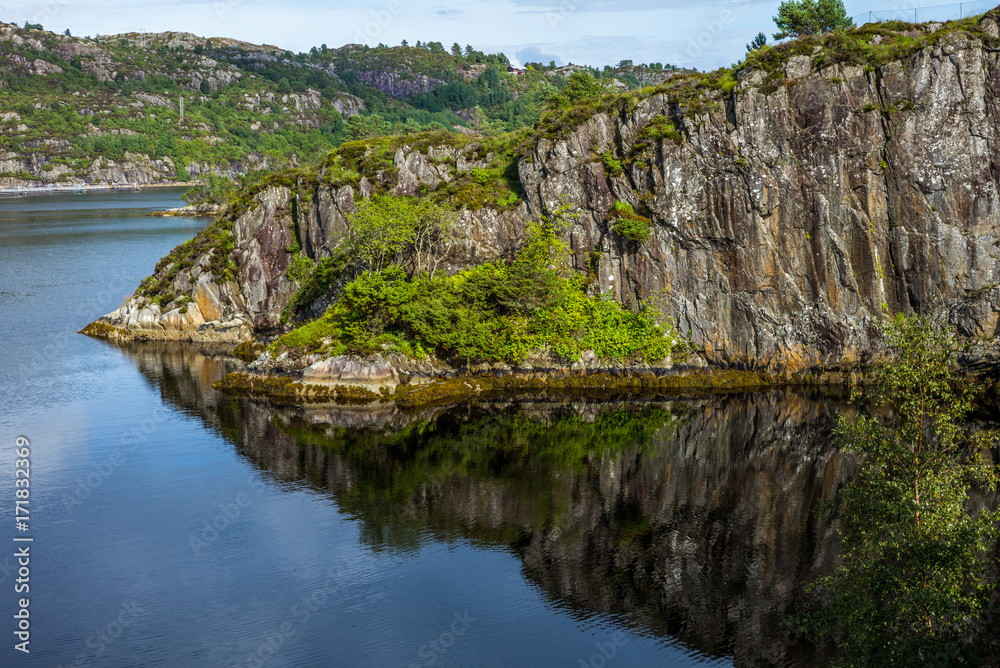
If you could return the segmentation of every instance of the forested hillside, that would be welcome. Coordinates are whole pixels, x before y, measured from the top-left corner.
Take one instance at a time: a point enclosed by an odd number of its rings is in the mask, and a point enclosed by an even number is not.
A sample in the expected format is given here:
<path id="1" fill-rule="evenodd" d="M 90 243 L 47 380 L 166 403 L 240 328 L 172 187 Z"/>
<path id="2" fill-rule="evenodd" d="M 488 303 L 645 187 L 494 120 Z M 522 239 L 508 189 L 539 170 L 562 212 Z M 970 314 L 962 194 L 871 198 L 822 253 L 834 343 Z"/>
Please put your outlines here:
<path id="1" fill-rule="evenodd" d="M 219 38 L 206 39 L 186 33 L 128 34 L 90 38 L 50 33 L 35 25 L 0 24 L 0 184 L 23 185 L 77 181 L 146 183 L 203 178 L 208 173 L 235 175 L 317 161 L 331 149 L 348 140 L 428 129 L 493 134 L 527 126 L 538 119 L 543 100 L 560 91 L 572 69 L 534 64 L 520 74 L 507 72 L 508 58 L 453 44 L 451 51 L 434 42 L 392 47 L 349 45 L 333 50 L 324 45 L 298 55 L 275 47 Z M 593 72 L 613 86 L 623 88 L 669 76 L 672 70 L 658 65 L 637 68 L 625 62 L 622 68 Z"/>

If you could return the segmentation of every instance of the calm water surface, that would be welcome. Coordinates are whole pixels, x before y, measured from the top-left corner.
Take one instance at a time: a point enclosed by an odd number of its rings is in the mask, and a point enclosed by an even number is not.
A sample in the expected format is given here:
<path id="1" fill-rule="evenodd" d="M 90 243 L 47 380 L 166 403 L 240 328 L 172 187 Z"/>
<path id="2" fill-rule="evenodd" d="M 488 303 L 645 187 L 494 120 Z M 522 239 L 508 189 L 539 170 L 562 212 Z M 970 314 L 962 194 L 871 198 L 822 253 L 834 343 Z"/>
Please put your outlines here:
<path id="1" fill-rule="evenodd" d="M 209 221 L 147 217 L 149 211 L 179 205 L 179 190 L 126 194 L 53 196 L 0 200 L 0 433 L 0 518 L 1 664 L 5 666 L 720 666 L 811 665 L 817 658 L 785 637 L 780 621 L 801 597 L 803 582 L 830 567 L 835 551 L 833 532 L 815 513 L 853 469 L 826 445 L 836 400 L 789 393 L 617 401 L 606 397 L 521 397 L 410 414 L 319 406 L 277 407 L 262 401 L 224 397 L 210 383 L 240 364 L 218 349 L 150 344 L 119 347 L 74 333 L 90 321 L 116 308 L 163 255 Z M 31 656 L 13 650 L 14 440 L 20 434 L 31 440 L 31 531 Z"/>

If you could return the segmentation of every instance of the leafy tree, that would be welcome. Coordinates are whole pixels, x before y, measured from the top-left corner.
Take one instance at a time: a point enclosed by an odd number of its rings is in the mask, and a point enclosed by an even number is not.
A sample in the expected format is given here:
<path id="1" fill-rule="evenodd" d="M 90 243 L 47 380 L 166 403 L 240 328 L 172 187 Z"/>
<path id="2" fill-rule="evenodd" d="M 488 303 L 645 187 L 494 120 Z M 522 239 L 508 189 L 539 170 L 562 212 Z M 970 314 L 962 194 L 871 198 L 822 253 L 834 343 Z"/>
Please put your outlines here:
<path id="1" fill-rule="evenodd" d="M 63 34 L 66 36 L 72 36 L 71 33 L 70 29 L 67 28 L 64 32 Z"/>
<path id="2" fill-rule="evenodd" d="M 238 193 L 236 185 L 229 179 L 210 172 L 206 181 L 186 192 L 183 197 L 184 201 L 190 204 L 205 202 L 219 204 L 228 204 Z"/>
<path id="3" fill-rule="evenodd" d="M 376 273 L 381 273 L 404 248 L 411 241 L 414 215 L 405 199 L 376 195 L 359 203 L 355 211 L 350 217 L 350 235 L 349 242 L 357 257 L 365 268 Z"/>
<path id="4" fill-rule="evenodd" d="M 767 40 L 766 36 L 763 32 L 759 32 L 756 36 L 751 42 L 746 45 L 747 53 L 760 49 L 766 46 Z"/>
<path id="5" fill-rule="evenodd" d="M 376 115 L 353 115 L 346 121 L 346 134 L 348 139 L 353 141 L 373 137 L 384 136 L 392 133 L 392 126 L 383 117 Z"/>
<path id="6" fill-rule="evenodd" d="M 840 446 L 865 457 L 858 473 L 844 491 L 840 512 L 843 566 L 815 584 L 819 609 L 806 615 L 801 630 L 817 631 L 837 640 L 844 664 L 871 666 L 982 665 L 978 647 L 990 593 L 995 586 L 988 577 L 995 563 L 991 558 L 999 532 L 997 511 L 968 509 L 970 490 L 995 491 L 998 481 L 997 467 L 981 456 L 997 440 L 994 433 L 970 431 L 963 421 L 971 410 L 972 384 L 956 383 L 950 372 L 956 358 L 954 340 L 925 319 L 899 317 L 886 331 L 891 358 L 875 366 L 869 393 L 857 397 L 869 399 L 878 414 L 851 419 L 842 415 L 835 435 Z"/>
<path id="7" fill-rule="evenodd" d="M 401 264 L 409 264 L 414 273 L 428 272 L 432 276 L 450 244 L 451 232 L 455 215 L 430 201 L 377 195 L 360 203 L 350 218 L 350 249 L 366 269 L 379 273 L 395 261 Z"/>
<path id="8" fill-rule="evenodd" d="M 200 90 L 203 94 L 207 94 L 211 93 L 211 85 L 207 79 L 202 79 L 200 86 Z"/>
<path id="9" fill-rule="evenodd" d="M 456 41 L 451 48 L 451 53 L 454 57 L 459 58 L 462 56 L 462 50 L 460 45 Z"/>
<path id="10" fill-rule="evenodd" d="M 773 34 L 774 39 L 784 39 L 788 37 L 801 37 L 847 29 L 854 25 L 852 20 L 848 17 L 842 0 L 783 0 L 778 9 L 778 13 L 773 19 L 780 32 Z"/>
<path id="11" fill-rule="evenodd" d="M 292 89 L 288 79 L 283 77 L 278 80 L 277 92 L 280 94 L 288 94 L 292 92 Z"/>

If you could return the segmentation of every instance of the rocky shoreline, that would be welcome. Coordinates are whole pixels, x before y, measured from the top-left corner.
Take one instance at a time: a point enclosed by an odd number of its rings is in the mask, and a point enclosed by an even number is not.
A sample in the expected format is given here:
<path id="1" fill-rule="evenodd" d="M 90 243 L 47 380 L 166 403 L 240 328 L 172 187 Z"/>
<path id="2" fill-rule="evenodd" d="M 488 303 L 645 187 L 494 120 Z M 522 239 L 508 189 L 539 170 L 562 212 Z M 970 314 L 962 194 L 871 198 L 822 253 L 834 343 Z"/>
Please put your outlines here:
<path id="1" fill-rule="evenodd" d="M 209 203 L 205 203 L 191 204 L 181 207 L 169 209 L 161 211 L 151 212 L 150 217 L 198 217 L 217 216 L 223 214 L 227 209 L 226 205 Z"/>
<path id="2" fill-rule="evenodd" d="M 847 374 L 833 373 L 824 378 L 802 374 L 776 376 L 766 372 L 725 369 L 702 370 L 684 369 L 669 374 L 640 369 L 609 369 L 600 371 L 579 373 L 552 371 L 513 372 L 506 374 L 460 374 L 450 377 L 435 377 L 415 382 L 407 377 L 392 389 L 382 387 L 380 393 L 365 385 L 346 382 L 316 383 L 289 375 L 274 375 L 232 372 L 212 386 L 216 389 L 230 394 L 263 396 L 278 403 L 331 403 L 379 407 L 390 402 L 400 409 L 413 410 L 465 401 L 526 393 L 541 393 L 637 396 L 694 391 L 745 391 L 789 385 L 827 384 L 833 380 L 844 382 Z"/>
<path id="3" fill-rule="evenodd" d="M 246 340 L 236 346 L 226 345 L 230 354 L 248 364 L 244 370 L 232 372 L 213 384 L 214 388 L 231 395 L 263 397 L 280 404 L 336 404 L 376 410 L 389 404 L 408 411 L 478 399 L 526 394 L 551 393 L 605 397 L 611 395 L 632 397 L 664 393 L 742 391 L 787 386 L 841 385 L 860 378 L 861 368 L 815 368 L 805 371 L 752 370 L 710 367 L 698 354 L 675 366 L 669 359 L 652 364 L 616 363 L 585 354 L 576 363 L 559 362 L 542 353 L 531 355 L 517 367 L 500 363 L 454 367 L 430 357 L 418 361 L 398 353 L 323 357 L 319 355 L 297 355 L 295 351 L 286 351 L 274 357 L 264 343 Z M 185 330 L 174 330 L 175 337 L 143 337 L 98 320 L 85 327 L 80 333 L 120 344 L 171 341 L 202 345 L 206 339 L 185 335 Z"/>
<path id="4" fill-rule="evenodd" d="M 521 250 L 531 224 L 565 208 L 574 216 L 559 238 L 569 251 L 565 269 L 588 277 L 587 290 L 635 311 L 652 302 L 670 326 L 697 351 L 696 359 L 633 368 L 584 358 L 568 364 L 539 354 L 518 365 L 451 366 L 430 360 L 324 358 L 275 349 L 271 359 L 258 350 L 244 375 L 221 382 L 219 387 L 291 400 L 434 402 L 448 396 L 537 387 L 760 387 L 774 383 L 843 383 L 882 351 L 881 325 L 897 314 L 921 314 L 947 325 L 967 347 L 963 365 L 973 373 L 994 373 L 1000 359 L 1000 153 L 1000 124 L 990 110 L 998 98 L 997 22 L 990 15 L 967 29 L 919 33 L 926 46 L 869 68 L 831 53 L 774 51 L 785 60 L 737 71 L 732 86 L 683 81 L 636 95 L 614 108 L 595 103 L 573 118 L 553 118 L 521 147 L 436 133 L 369 140 L 340 149 L 316 170 L 285 172 L 243 195 L 238 206 L 166 257 L 126 304 L 89 326 L 84 333 L 120 341 L 171 340 L 229 344 L 272 340 L 298 324 L 317 320 L 338 300 L 348 280 L 332 263 L 361 203 L 374 195 L 403 198 L 438 193 L 457 212 L 451 239 L 441 252 L 439 271 L 452 276 L 487 263 L 506 262 Z M 476 185 L 498 168 L 519 186 L 513 200 L 499 199 Z M 631 240 L 618 232 L 615 211 L 630 210 L 649 227 L 644 241 Z M 326 278 L 311 286 L 304 266 Z"/>

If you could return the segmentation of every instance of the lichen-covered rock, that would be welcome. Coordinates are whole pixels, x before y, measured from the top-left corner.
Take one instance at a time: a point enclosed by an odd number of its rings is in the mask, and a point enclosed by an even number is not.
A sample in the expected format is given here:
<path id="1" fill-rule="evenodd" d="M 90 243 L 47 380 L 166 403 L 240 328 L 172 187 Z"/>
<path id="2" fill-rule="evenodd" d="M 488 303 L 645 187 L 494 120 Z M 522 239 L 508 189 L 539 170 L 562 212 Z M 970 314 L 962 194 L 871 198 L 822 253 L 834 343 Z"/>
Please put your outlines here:
<path id="1" fill-rule="evenodd" d="M 358 385 L 378 391 L 384 388 L 393 392 L 400 381 L 400 376 L 397 370 L 380 355 L 375 355 L 372 360 L 350 355 L 340 355 L 313 363 L 302 372 L 301 381 L 308 384 Z"/>

